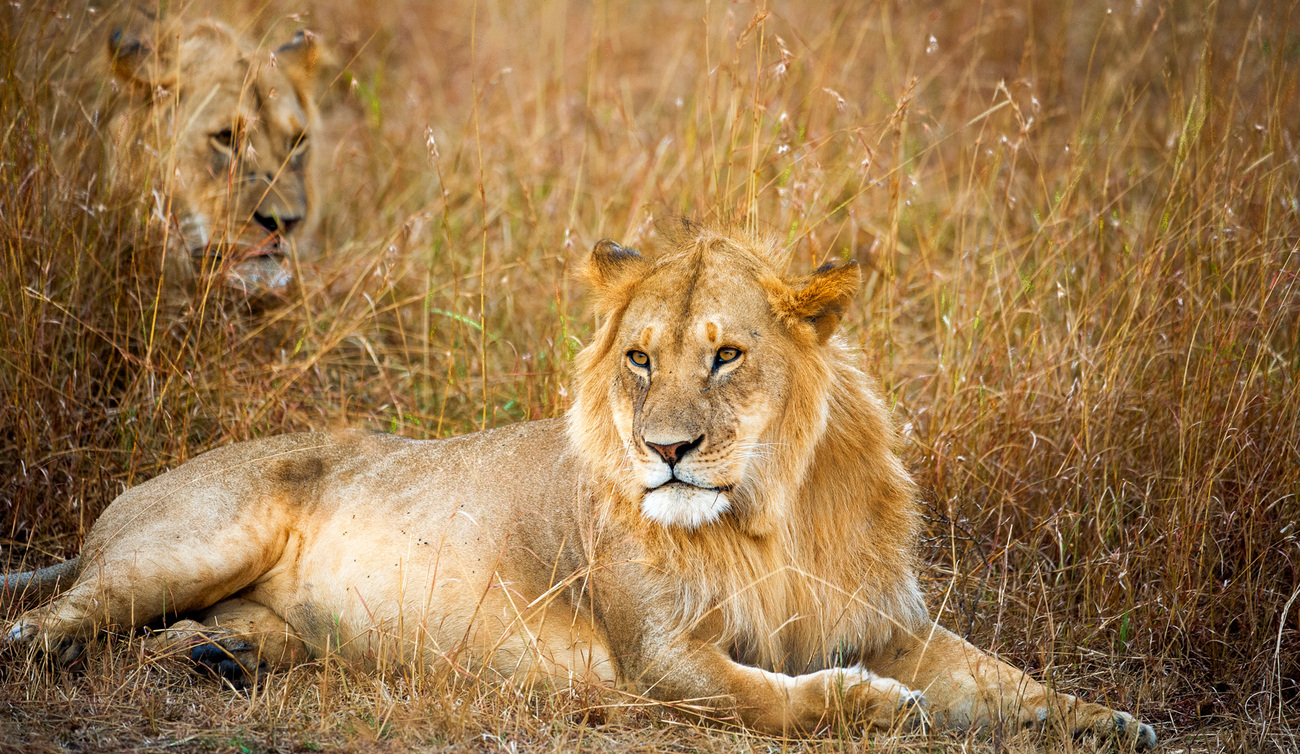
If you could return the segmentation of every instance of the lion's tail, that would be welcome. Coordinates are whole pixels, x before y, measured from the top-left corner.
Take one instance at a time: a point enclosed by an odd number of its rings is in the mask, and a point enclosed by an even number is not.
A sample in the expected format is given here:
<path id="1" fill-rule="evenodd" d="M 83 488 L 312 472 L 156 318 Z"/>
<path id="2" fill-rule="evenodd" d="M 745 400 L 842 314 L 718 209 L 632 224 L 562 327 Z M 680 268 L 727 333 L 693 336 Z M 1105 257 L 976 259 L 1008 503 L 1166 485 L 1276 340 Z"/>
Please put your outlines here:
<path id="1" fill-rule="evenodd" d="M 0 603 L 11 604 L 20 600 L 45 601 L 68 589 L 74 583 L 78 570 L 78 558 L 74 557 L 50 566 L 32 571 L 4 574 L 3 583 L 0 587 Z"/>

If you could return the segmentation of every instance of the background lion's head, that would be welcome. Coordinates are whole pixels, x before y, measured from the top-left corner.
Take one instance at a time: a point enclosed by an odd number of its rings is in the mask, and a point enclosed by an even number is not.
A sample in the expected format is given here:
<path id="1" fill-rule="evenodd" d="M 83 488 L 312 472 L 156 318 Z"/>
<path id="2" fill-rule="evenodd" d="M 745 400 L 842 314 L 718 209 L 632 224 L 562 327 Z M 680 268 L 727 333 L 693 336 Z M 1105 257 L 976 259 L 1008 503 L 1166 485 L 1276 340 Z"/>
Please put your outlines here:
<path id="1" fill-rule="evenodd" d="M 289 42 L 274 48 L 253 44 L 220 22 L 204 21 L 187 24 L 167 19 L 145 29 L 113 31 L 107 53 L 122 92 L 108 124 L 107 158 L 118 180 L 153 185 L 160 195 L 161 210 L 173 223 L 180 236 L 172 266 L 184 279 L 211 269 L 230 284 L 253 294 L 281 289 L 292 279 L 291 242 L 312 220 L 316 209 L 312 173 L 313 134 L 317 127 L 315 79 L 321 53 L 314 35 L 300 31 Z"/>

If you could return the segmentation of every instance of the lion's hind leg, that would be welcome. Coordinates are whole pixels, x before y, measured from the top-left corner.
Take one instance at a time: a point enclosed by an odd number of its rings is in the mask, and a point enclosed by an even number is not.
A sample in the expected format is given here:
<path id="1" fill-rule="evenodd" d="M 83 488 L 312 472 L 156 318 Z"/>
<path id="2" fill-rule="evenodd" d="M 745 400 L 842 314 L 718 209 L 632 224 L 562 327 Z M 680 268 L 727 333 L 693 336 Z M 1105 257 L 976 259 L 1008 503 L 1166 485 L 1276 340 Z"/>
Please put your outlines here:
<path id="1" fill-rule="evenodd" d="M 195 615 L 195 619 L 180 620 L 145 640 L 146 652 L 158 656 L 184 656 L 201 668 L 240 687 L 266 672 L 290 667 L 311 658 L 310 649 L 283 617 L 265 605 L 243 598 L 230 598 Z"/>
<path id="2" fill-rule="evenodd" d="M 26 611 L 3 633 L 10 645 L 32 646 L 66 666 L 78 658 L 82 647 L 101 630 L 131 631 L 166 616 L 199 610 L 242 588 L 262 567 L 238 556 L 235 546 L 223 546 L 237 537 L 232 536 L 205 547 L 189 539 L 132 550 L 112 543 L 89 560 L 83 551 L 80 571 L 73 586 L 47 605 Z"/>
<path id="3" fill-rule="evenodd" d="M 134 630 L 168 616 L 199 613 L 248 587 L 279 562 L 290 540 L 290 525 L 313 500 L 326 468 L 317 451 L 329 442 L 307 434 L 239 444 L 208 452 L 169 472 L 125 491 L 103 512 L 90 531 L 78 557 L 76 582 L 47 606 L 24 612 L 6 633 L 11 644 L 30 645 L 65 656 L 70 648 L 89 639 L 101 630 Z"/>

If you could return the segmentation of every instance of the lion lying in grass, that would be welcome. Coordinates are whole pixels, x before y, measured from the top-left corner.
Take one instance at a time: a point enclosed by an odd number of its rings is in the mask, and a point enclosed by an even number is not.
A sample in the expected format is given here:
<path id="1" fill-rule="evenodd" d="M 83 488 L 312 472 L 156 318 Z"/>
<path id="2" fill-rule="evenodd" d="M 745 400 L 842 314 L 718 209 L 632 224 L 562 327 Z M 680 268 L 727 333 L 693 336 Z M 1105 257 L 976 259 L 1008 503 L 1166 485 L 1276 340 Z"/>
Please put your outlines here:
<path id="1" fill-rule="evenodd" d="M 259 48 L 218 22 L 204 21 L 185 24 L 174 18 L 151 24 L 139 35 L 119 30 L 112 34 L 107 51 L 118 88 L 106 112 L 106 164 L 116 183 L 132 187 L 149 186 L 179 231 L 180 249 L 168 250 L 167 275 L 182 283 L 204 269 L 216 270 L 225 282 L 253 294 L 280 290 L 292 280 L 288 240 L 309 223 L 315 206 L 310 150 L 317 124 L 315 82 L 321 51 L 313 36 L 302 32 L 273 52 Z"/>
<path id="2" fill-rule="evenodd" d="M 361 432 L 285 435 L 217 449 L 121 495 L 95 523 L 78 558 L 39 571 L 7 576 L 6 588 L 47 594 L 69 586 L 52 604 L 24 613 L 8 632 L 10 642 L 31 643 L 73 661 L 86 641 L 104 627 L 133 628 L 171 616 L 183 618 L 148 641 L 154 646 L 177 645 L 232 679 L 331 653 L 374 665 L 387 661 L 460 662 L 523 683 L 591 682 L 736 715 L 746 726 L 771 734 L 806 733 L 845 723 L 870 727 L 986 725 L 994 721 L 1112 735 L 1144 749 L 1155 745 L 1154 730 L 1125 713 L 1053 692 L 931 622 L 916 580 L 918 513 L 913 484 L 895 452 L 890 418 L 873 382 L 857 368 L 858 357 L 835 332 L 861 278 L 853 263 L 789 280 L 779 275 L 781 250 L 770 241 L 684 227 L 656 262 L 607 240 L 598 243 L 582 271 L 603 324 L 577 359 L 577 398 L 566 419 L 530 422 L 445 440 L 415 441 Z"/>

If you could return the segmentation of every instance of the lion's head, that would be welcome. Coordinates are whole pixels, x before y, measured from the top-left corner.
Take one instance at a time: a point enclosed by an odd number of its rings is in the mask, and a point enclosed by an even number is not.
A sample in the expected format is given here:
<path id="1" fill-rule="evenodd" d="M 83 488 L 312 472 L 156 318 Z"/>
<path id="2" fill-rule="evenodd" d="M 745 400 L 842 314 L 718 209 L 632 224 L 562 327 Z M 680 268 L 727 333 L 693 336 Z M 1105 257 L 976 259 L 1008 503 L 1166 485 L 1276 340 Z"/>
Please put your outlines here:
<path id="1" fill-rule="evenodd" d="M 225 281 L 252 293 L 282 289 L 293 277 L 287 258 L 288 242 L 309 223 L 314 210 L 310 155 L 317 122 L 314 83 L 321 52 L 313 36 L 302 32 L 275 50 L 260 49 L 220 23 L 165 21 L 151 26 L 151 35 L 114 31 L 108 44 L 109 58 L 120 91 L 108 121 L 108 162 L 119 181 L 148 186 L 158 199 L 160 214 L 166 214 L 179 231 L 184 251 L 173 259 L 182 274 L 211 269 L 222 275 Z"/>
<path id="2" fill-rule="evenodd" d="M 826 424 L 833 364 L 826 346 L 860 281 L 857 264 L 829 265 L 805 277 L 786 279 L 777 270 L 780 248 L 768 240 L 726 235 L 685 225 L 670 242 L 671 249 L 653 262 L 609 240 L 598 243 L 583 272 L 605 322 L 593 343 L 578 357 L 580 407 L 571 412 L 571 426 L 593 469 L 603 469 L 628 500 L 638 500 L 643 517 L 667 527 L 693 529 L 712 523 L 725 514 L 757 533 L 788 515 L 787 500 L 802 481 Z"/>

